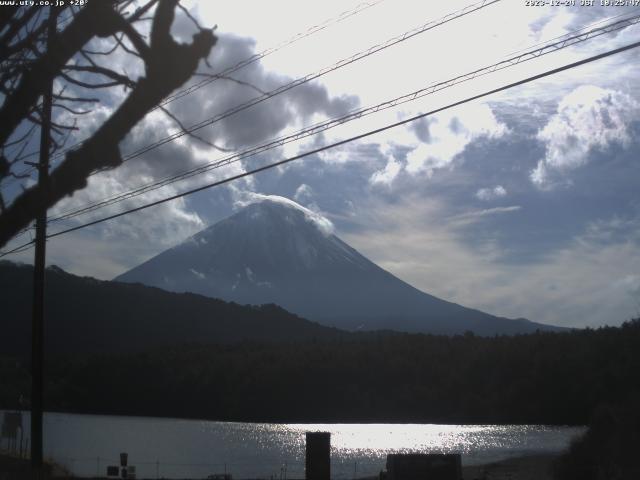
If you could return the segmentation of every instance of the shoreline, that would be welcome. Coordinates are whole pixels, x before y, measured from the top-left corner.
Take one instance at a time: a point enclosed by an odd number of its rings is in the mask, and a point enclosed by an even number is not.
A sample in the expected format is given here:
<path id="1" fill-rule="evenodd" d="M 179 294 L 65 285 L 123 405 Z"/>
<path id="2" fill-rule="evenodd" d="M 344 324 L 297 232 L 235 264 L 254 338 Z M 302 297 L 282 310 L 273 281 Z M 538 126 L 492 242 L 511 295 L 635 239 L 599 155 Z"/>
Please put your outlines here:
<path id="1" fill-rule="evenodd" d="M 552 468 L 555 461 L 560 457 L 561 453 L 528 455 L 480 465 L 462 466 L 462 479 L 468 480 L 553 480 Z M 29 464 L 27 459 L 19 459 L 8 455 L 0 454 L 0 472 L 7 473 L 12 473 L 19 476 L 28 474 Z M 49 469 L 54 470 L 48 474 L 56 478 L 76 478 L 63 468 L 55 463 L 49 463 Z M 377 477 L 363 477 L 358 480 L 377 480 Z"/>
<path id="2" fill-rule="evenodd" d="M 487 479 L 496 480 L 506 479 L 513 480 L 553 480 L 553 466 L 555 462 L 562 454 L 562 451 L 557 453 L 535 454 L 511 458 L 486 464 L 462 466 L 462 474 L 464 480 L 483 480 Z"/>
<path id="3" fill-rule="evenodd" d="M 587 428 L 586 424 L 569 422 L 547 423 L 507 422 L 502 423 L 478 422 L 428 421 L 419 419 L 395 421 L 378 420 L 370 421 L 361 421 L 357 419 L 347 420 L 341 418 L 337 419 L 333 418 L 319 419 L 308 418 L 303 420 L 297 419 L 280 420 L 266 419 L 257 420 L 227 419 L 218 419 L 209 417 L 160 415 L 134 413 L 112 413 L 99 410 L 91 411 L 67 409 L 49 409 L 42 413 L 51 414 L 106 417 L 150 420 L 154 419 L 161 420 L 168 420 L 223 423 L 228 424 L 249 424 L 260 425 L 264 424 L 285 425 L 413 425 L 437 425 L 487 427 L 491 426 L 514 427 L 525 427 L 530 426 L 556 428 Z M 9 408 L 0 406 L 0 413 L 9 412 L 19 412 L 29 418 L 31 409 Z"/>

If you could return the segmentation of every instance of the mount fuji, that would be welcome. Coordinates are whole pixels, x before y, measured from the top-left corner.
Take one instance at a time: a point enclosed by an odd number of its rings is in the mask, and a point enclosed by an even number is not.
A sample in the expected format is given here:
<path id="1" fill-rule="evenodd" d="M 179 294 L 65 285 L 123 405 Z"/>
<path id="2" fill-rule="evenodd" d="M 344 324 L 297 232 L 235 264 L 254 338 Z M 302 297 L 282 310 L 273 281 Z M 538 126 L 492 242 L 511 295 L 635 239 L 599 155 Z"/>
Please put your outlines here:
<path id="1" fill-rule="evenodd" d="M 323 217 L 283 197 L 270 196 L 251 204 L 231 216 L 196 234 L 177 246 L 165 251 L 114 279 L 119 282 L 140 283 L 176 292 L 191 292 L 244 304 L 261 304 L 274 303 L 294 313 L 322 324 L 348 330 L 389 330 L 441 334 L 455 334 L 471 331 L 479 335 L 512 334 L 533 332 L 537 330 L 555 330 L 559 328 L 519 319 L 501 318 L 440 299 L 416 289 L 370 261 L 331 232 L 331 223 Z"/>

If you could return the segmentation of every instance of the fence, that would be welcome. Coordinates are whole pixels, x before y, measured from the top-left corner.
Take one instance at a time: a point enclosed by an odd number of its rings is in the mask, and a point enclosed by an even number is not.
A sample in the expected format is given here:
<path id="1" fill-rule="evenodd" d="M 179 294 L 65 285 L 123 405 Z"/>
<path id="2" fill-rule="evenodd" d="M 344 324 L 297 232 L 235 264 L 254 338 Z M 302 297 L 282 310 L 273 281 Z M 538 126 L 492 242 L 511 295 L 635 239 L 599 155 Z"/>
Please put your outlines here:
<path id="1" fill-rule="evenodd" d="M 139 461 L 131 458 L 128 463 L 135 468 L 135 477 L 141 479 L 205 479 L 209 478 L 223 480 L 228 475 L 235 479 L 263 479 L 276 480 L 301 479 L 305 477 L 305 466 L 303 461 L 295 463 L 286 462 L 269 464 L 262 462 L 258 464 L 214 462 L 192 463 L 172 462 L 158 459 Z M 107 477 L 107 466 L 113 466 L 120 468 L 120 459 L 105 457 L 87 457 L 83 458 L 69 457 L 56 457 L 56 463 L 76 478 L 100 478 Z"/>

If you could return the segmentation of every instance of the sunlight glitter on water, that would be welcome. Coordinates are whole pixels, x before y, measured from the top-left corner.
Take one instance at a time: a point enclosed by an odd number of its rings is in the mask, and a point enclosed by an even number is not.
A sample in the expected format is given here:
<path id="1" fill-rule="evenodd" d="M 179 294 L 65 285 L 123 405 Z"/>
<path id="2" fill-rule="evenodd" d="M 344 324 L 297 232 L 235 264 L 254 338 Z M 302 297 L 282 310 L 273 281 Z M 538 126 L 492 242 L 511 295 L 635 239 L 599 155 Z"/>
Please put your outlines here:
<path id="1" fill-rule="evenodd" d="M 331 465 L 332 479 L 348 479 L 375 475 L 385 467 L 387 453 L 418 452 L 458 452 L 463 454 L 463 465 L 485 463 L 523 455 L 559 452 L 567 447 L 572 438 L 584 431 L 582 427 L 564 427 L 496 425 L 477 426 L 471 425 L 397 424 L 282 424 L 221 422 L 197 420 L 46 413 L 44 418 L 45 454 L 78 476 L 93 476 L 104 473 L 106 465 L 118 464 L 119 452 L 128 452 L 131 464 L 136 465 L 140 478 L 205 478 L 211 474 L 229 472 L 236 478 L 304 478 L 305 431 L 325 431 L 331 433 Z M 30 431 L 26 414 L 24 431 Z"/>
<path id="2" fill-rule="evenodd" d="M 289 441 L 290 450 L 300 450 L 304 448 L 304 433 L 308 431 L 326 431 L 331 433 L 331 454 L 340 457 L 357 457 L 361 456 L 381 458 L 390 453 L 422 452 L 441 453 L 459 452 L 474 457 L 483 452 L 512 450 L 519 453 L 531 450 L 550 451 L 563 448 L 565 442 L 555 441 L 557 428 L 540 426 L 452 425 L 417 424 L 290 424 L 278 426 L 269 425 L 269 431 L 277 430 Z"/>

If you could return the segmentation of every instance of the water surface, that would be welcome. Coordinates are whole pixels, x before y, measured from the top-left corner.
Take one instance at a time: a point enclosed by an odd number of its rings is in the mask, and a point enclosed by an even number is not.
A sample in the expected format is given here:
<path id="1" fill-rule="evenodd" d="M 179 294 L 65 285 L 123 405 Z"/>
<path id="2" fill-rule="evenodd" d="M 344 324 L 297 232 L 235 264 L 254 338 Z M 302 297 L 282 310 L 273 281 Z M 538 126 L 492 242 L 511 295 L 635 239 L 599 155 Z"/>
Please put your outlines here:
<path id="1" fill-rule="evenodd" d="M 331 431 L 332 478 L 345 479 L 377 474 L 384 467 L 387 453 L 418 452 L 460 452 L 465 465 L 484 463 L 524 455 L 559 452 L 568 446 L 570 440 L 585 429 L 578 427 L 555 427 L 541 426 L 398 424 L 257 424 L 174 419 L 47 413 L 44 418 L 44 454 L 65 466 L 76 475 L 84 476 L 105 475 L 107 465 L 119 465 L 119 452 L 128 452 L 130 465 L 136 465 L 138 478 L 204 478 L 211 474 L 229 472 L 236 478 L 304 478 L 304 435 L 306 431 Z M 28 417 L 24 428 L 28 433 Z"/>

